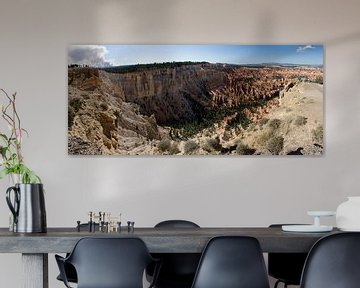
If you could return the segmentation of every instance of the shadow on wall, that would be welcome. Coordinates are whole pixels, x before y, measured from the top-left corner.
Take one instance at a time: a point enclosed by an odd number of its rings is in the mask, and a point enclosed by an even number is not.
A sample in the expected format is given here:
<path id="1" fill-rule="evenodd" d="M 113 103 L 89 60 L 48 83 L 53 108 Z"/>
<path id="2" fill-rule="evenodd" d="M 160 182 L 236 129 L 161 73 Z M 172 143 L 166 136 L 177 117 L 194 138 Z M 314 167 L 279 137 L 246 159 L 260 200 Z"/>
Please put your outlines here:
<path id="1" fill-rule="evenodd" d="M 339 203 L 348 195 L 358 194 L 358 180 L 359 168 L 353 164 L 358 154 L 358 147 L 354 144 L 359 143 L 360 139 L 358 124 L 360 121 L 360 115 L 358 112 L 360 105 L 360 99 L 358 96 L 358 84 L 360 81 L 360 60 L 358 56 L 358 52 L 360 48 L 360 31 L 341 35 L 336 37 L 323 40 L 326 51 L 325 75 L 326 101 L 326 112 L 327 118 L 325 130 L 326 139 L 329 139 L 327 147 L 332 145 L 331 151 L 343 163 L 342 167 L 348 167 L 343 170 L 337 166 L 330 170 L 333 175 L 328 175 L 330 179 L 338 179 L 330 190 L 335 190 L 339 191 L 335 197 L 339 199 Z"/>
<path id="2" fill-rule="evenodd" d="M 104 1 L 98 7 L 98 17 L 96 18 L 99 23 L 99 36 L 102 40 L 102 44 L 151 44 L 168 43 L 172 41 L 172 34 L 164 32 L 173 30 L 175 24 L 173 18 L 176 13 L 179 1 L 154 1 L 119 1 Z M 165 3 L 158 9 L 160 2 Z M 153 35 L 148 31 L 157 31 Z M 161 39 L 156 35 L 160 35 Z"/>
<path id="3" fill-rule="evenodd" d="M 341 45 L 348 44 L 352 42 L 355 42 L 360 40 L 360 31 L 353 33 L 344 35 L 329 39 L 324 39 L 323 43 L 327 46 L 325 47 L 331 47 L 337 45 Z"/>
<path id="4" fill-rule="evenodd" d="M 275 34 L 274 15 L 273 15 L 268 11 L 262 11 L 259 16 L 258 19 L 258 24 L 255 30 L 256 36 L 258 43 L 270 44 L 274 42 Z"/>

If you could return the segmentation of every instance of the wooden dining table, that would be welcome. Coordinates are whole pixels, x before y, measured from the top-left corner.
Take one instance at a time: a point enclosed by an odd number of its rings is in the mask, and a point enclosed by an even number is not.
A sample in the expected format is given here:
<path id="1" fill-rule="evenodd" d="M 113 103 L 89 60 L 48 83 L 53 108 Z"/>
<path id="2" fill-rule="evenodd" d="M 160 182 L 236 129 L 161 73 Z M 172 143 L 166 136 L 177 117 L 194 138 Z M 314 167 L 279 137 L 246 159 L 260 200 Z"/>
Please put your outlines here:
<path id="1" fill-rule="evenodd" d="M 209 239 L 216 236 L 229 235 L 234 235 L 251 236 L 257 238 L 264 253 L 273 252 L 285 253 L 290 252 L 297 253 L 308 252 L 316 241 L 322 237 L 329 234 L 338 233 L 337 230 L 325 233 L 305 233 L 283 232 L 280 227 L 269 228 L 261 227 L 234 227 L 212 228 L 137 228 L 129 232 L 125 226 L 120 232 L 115 232 L 107 233 L 98 231 L 94 232 L 90 232 L 86 229 L 78 232 L 76 228 L 65 228 L 48 228 L 47 233 L 33 233 L 25 234 L 9 232 L 7 228 L 0 228 L 0 253 L 22 253 L 23 288 L 48 288 L 48 253 L 66 253 L 71 251 L 77 241 L 84 237 L 139 237 L 145 242 L 148 248 L 151 253 L 201 253 Z"/>

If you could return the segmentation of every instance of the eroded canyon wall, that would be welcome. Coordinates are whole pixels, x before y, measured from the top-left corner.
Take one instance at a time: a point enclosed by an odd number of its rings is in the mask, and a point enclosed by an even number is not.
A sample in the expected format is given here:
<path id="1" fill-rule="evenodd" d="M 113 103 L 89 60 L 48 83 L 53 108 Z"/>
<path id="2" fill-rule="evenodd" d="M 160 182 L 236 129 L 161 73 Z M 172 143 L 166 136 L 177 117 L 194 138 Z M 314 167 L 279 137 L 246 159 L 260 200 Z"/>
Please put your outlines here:
<path id="1" fill-rule="evenodd" d="M 69 68 L 68 74 L 69 94 L 69 154 L 143 154 L 153 150 L 159 140 L 169 136 L 169 127 L 177 127 L 190 123 L 200 123 L 205 120 L 209 126 L 223 121 L 227 125 L 233 124 L 245 118 L 252 122 L 258 121 L 273 107 L 279 103 L 279 97 L 290 87 L 301 81 L 312 81 L 322 73 L 321 69 L 302 67 L 242 67 L 233 65 L 203 63 L 197 64 L 177 65 L 173 67 L 160 67 L 156 64 L 132 71 L 112 72 L 112 70 L 83 67 Z M 195 129 L 194 133 L 201 131 Z"/>

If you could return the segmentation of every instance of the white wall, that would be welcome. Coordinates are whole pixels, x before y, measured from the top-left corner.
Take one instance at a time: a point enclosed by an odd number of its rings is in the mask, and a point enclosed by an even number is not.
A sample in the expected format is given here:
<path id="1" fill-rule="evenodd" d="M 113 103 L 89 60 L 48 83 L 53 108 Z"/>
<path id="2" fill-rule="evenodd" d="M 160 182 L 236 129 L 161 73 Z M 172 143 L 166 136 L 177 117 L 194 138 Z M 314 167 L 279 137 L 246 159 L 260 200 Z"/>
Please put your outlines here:
<path id="1" fill-rule="evenodd" d="M 349 195 L 359 195 L 360 99 L 359 91 L 360 59 L 360 23 L 358 16 L 360 2 L 356 0 L 309 0 L 303 1 L 269 0 L 172 0 L 110 1 L 86 0 L 0 0 L 0 87 L 18 92 L 18 104 L 24 126 L 31 134 L 24 144 L 24 152 L 27 162 L 42 178 L 46 188 L 48 226 L 73 226 L 78 219 L 85 221 L 88 210 L 103 210 L 123 213 L 125 220 L 134 220 L 137 226 L 151 226 L 165 218 L 185 218 L 193 220 L 203 226 L 265 226 L 277 222 L 310 222 L 306 210 L 332 210 Z M 325 45 L 326 96 L 325 112 L 326 151 L 324 157 L 230 157 L 75 157 L 67 155 L 67 46 L 76 43 L 90 44 L 131 43 L 214 43 L 259 44 L 317 43 Z M 20 287 L 20 256 L 2 254 L 0 258 L 1 287 Z M 7 226 L 8 210 L 5 203 L 5 189 L 9 184 L 3 179 L 0 188 L 4 193 L 0 206 L 0 226 Z M 57 272 L 51 255 L 50 287 L 62 287 L 54 278 Z"/>

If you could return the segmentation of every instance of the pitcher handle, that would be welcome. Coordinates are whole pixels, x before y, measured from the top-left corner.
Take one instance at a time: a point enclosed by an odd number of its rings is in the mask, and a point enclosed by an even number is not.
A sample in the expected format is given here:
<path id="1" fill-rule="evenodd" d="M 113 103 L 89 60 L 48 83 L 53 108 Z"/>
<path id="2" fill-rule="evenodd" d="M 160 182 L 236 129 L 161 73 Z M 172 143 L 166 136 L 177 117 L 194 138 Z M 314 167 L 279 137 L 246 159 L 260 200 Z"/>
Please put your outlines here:
<path id="1" fill-rule="evenodd" d="M 14 217 L 14 223 L 16 224 L 18 221 L 19 210 L 20 200 L 20 193 L 18 189 L 14 186 L 10 187 L 9 187 L 6 192 L 6 200 L 10 210 L 12 213 Z M 11 199 L 11 191 L 14 191 L 14 204 L 12 204 Z"/>

